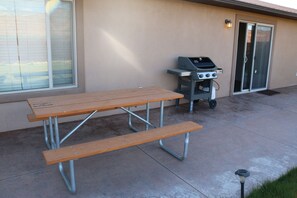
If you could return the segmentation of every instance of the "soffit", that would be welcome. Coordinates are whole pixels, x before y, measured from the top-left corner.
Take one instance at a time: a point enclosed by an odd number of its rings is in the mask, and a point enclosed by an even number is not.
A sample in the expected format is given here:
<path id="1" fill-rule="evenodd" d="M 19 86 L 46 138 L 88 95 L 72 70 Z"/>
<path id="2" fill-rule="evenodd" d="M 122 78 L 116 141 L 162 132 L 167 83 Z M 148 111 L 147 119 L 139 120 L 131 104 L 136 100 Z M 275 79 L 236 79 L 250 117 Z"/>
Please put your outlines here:
<path id="1" fill-rule="evenodd" d="M 276 5 L 259 0 L 186 0 L 188 1 L 200 3 L 217 6 L 223 7 L 240 10 L 268 15 L 273 16 L 287 18 L 296 20 L 297 18 L 297 9 L 290 8 Z"/>

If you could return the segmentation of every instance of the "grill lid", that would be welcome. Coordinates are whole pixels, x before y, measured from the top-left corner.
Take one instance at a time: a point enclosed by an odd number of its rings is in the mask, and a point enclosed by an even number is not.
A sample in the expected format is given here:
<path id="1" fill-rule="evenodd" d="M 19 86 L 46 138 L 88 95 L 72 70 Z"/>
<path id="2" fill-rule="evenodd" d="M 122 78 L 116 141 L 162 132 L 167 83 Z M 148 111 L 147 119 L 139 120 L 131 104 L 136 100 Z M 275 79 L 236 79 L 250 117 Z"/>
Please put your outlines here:
<path id="1" fill-rule="evenodd" d="M 206 69 L 211 70 L 216 70 L 216 65 L 212 62 L 210 58 L 206 57 L 178 57 L 178 66 L 179 68 L 193 71 Z"/>

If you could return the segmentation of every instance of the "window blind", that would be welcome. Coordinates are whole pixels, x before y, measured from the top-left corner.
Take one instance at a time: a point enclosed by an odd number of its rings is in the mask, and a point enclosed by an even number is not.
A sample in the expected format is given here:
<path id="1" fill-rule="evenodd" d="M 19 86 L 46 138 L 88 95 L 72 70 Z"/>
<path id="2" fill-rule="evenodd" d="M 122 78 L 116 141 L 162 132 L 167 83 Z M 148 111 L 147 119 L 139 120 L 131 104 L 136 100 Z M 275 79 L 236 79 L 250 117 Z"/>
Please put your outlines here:
<path id="1" fill-rule="evenodd" d="M 53 86 L 56 87 L 61 86 L 70 85 L 74 84 L 74 77 L 73 73 L 74 69 L 73 56 L 73 38 L 72 34 L 73 30 L 72 21 L 72 2 L 65 2 L 58 4 L 56 8 L 50 15 L 51 44 L 52 54 L 53 81 Z"/>

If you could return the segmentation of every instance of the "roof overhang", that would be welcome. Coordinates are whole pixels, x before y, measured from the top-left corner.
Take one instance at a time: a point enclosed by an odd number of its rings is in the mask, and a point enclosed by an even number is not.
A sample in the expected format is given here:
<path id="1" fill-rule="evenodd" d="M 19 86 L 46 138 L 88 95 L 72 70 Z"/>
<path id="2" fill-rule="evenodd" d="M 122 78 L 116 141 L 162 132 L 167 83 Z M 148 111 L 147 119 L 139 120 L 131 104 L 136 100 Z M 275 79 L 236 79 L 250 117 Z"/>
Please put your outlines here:
<path id="1" fill-rule="evenodd" d="M 262 14 L 279 17 L 297 20 L 297 10 L 291 9 L 286 9 L 286 10 L 274 8 L 278 6 L 265 6 L 246 2 L 235 0 L 185 0 L 188 1 L 200 3 L 216 6 L 234 9 L 251 12 Z"/>

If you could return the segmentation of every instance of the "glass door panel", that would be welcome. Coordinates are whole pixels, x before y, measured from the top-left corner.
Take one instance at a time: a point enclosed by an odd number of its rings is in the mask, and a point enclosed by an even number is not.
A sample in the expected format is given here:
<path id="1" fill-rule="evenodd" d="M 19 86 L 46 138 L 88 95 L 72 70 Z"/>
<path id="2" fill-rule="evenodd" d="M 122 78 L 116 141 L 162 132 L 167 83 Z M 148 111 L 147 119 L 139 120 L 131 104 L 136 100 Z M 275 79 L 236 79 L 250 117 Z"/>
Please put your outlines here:
<path id="1" fill-rule="evenodd" d="M 242 91 L 242 87 L 243 71 L 245 59 L 246 40 L 247 28 L 247 24 L 240 21 L 239 26 L 238 42 L 237 53 L 236 69 L 235 73 L 234 92 L 235 93 L 240 92 Z"/>
<path id="2" fill-rule="evenodd" d="M 267 86 L 267 81 L 269 64 L 270 56 L 271 43 L 272 35 L 272 27 L 268 26 L 261 25 L 257 25 L 256 32 L 256 40 L 255 49 L 254 64 L 252 78 L 252 85 L 251 90 L 258 89 L 265 89 Z"/>
<path id="3" fill-rule="evenodd" d="M 250 89 L 251 75 L 252 68 L 253 62 L 254 43 L 255 33 L 255 24 L 248 24 L 247 26 L 246 45 L 246 50 L 244 61 L 243 79 L 242 90 L 246 90 Z"/>

